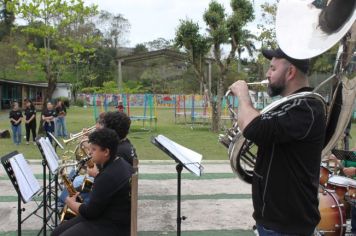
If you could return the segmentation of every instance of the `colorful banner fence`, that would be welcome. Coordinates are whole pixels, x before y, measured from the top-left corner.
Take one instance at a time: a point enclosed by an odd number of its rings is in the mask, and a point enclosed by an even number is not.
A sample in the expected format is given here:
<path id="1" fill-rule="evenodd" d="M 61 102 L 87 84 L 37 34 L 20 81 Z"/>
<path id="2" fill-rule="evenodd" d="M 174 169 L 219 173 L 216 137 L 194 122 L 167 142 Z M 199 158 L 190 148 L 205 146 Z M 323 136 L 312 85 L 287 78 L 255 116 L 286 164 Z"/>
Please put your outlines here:
<path id="1" fill-rule="evenodd" d="M 93 106 L 95 105 L 104 109 L 111 106 L 117 107 L 120 101 L 122 102 L 124 107 L 130 106 L 131 107 L 143 107 L 147 106 L 147 99 L 153 99 L 156 107 L 186 107 L 187 109 L 198 108 L 210 107 L 210 104 L 208 100 L 207 96 L 199 95 L 183 95 L 161 94 L 117 94 L 79 94 L 77 98 L 84 100 L 84 104 Z M 237 99 L 235 99 L 235 106 L 237 106 Z M 223 106 L 225 106 L 225 99 L 223 102 Z"/>
<path id="2" fill-rule="evenodd" d="M 207 119 L 211 118 L 211 105 L 208 96 L 204 95 L 197 95 L 193 94 L 189 95 L 171 94 L 79 94 L 77 98 L 84 100 L 84 105 L 94 106 L 94 117 L 97 118 L 100 113 L 114 108 L 123 111 L 129 115 L 133 119 L 157 119 L 157 115 L 156 108 L 170 108 L 174 110 L 175 118 L 182 117 L 186 120 L 188 115 L 192 121 L 199 119 Z M 257 109 L 262 109 L 271 102 L 267 95 L 263 93 L 251 93 L 252 102 Z M 228 110 L 228 104 L 226 98 L 224 97 L 221 105 L 222 111 L 222 119 L 231 120 L 230 114 Z M 229 96 L 229 103 L 235 108 L 237 108 L 238 104 L 237 98 L 233 96 Z M 134 108 L 143 108 L 143 113 L 137 114 L 137 109 Z"/>

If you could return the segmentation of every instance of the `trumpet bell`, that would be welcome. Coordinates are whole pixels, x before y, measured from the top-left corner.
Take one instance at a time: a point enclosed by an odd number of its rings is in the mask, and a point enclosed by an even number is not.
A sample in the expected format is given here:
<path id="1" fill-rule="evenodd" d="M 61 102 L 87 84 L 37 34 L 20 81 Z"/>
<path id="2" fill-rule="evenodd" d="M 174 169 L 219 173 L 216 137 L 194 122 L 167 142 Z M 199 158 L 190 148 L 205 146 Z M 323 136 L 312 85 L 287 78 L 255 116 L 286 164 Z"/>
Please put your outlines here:
<path id="1" fill-rule="evenodd" d="M 308 59 L 322 54 L 336 44 L 349 30 L 355 21 L 356 17 L 355 4 L 355 0 L 329 0 L 329 4 L 325 4 L 325 6 L 321 6 L 315 3 L 324 1 L 304 0 L 284 0 L 279 2 L 276 17 L 276 35 L 279 47 L 289 56 L 296 59 Z M 342 11 L 346 12 L 348 7 L 350 9 L 347 13 L 343 15 L 346 19 L 337 30 L 330 32 L 326 32 L 320 19 L 320 14 L 325 12 L 327 7 L 331 7 L 330 3 L 337 7 L 328 12 L 344 10 Z M 333 21 L 336 21 L 341 17 L 339 16 Z"/>
<path id="2" fill-rule="evenodd" d="M 234 138 L 229 147 L 228 153 L 229 153 L 230 164 L 233 171 L 239 178 L 249 184 L 252 184 L 253 172 L 256 161 L 257 155 L 257 149 L 252 147 L 256 145 L 254 143 L 244 138 L 242 134 L 238 133 Z"/>

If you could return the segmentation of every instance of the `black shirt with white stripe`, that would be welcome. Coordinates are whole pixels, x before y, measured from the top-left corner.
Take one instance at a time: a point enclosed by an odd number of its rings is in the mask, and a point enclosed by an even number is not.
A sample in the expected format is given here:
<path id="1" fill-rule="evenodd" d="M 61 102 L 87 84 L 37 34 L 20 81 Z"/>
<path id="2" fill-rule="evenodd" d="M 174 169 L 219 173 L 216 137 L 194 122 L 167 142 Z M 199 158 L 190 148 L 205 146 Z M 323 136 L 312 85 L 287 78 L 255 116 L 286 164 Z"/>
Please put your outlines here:
<path id="1" fill-rule="evenodd" d="M 253 215 L 257 223 L 275 231 L 282 233 L 302 235 L 311 235 L 320 219 L 318 207 L 318 194 L 321 153 L 324 141 L 326 121 L 324 105 L 321 101 L 310 97 L 306 98 L 302 97 L 288 101 L 272 111 L 262 114 L 253 120 L 244 130 L 243 136 L 254 142 L 258 147 L 257 159 L 254 171 L 252 188 L 254 211 Z M 304 88 L 296 92 L 311 91 L 311 88 Z"/>

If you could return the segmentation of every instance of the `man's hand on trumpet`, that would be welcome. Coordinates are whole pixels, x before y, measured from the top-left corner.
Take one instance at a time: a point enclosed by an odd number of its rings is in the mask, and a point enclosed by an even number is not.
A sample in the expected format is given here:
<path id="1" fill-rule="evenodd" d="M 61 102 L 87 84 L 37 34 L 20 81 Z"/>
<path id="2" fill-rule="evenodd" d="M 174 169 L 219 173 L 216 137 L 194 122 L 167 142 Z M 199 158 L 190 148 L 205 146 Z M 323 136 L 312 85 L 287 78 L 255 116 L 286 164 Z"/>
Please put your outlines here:
<path id="1" fill-rule="evenodd" d="M 246 126 L 254 119 L 261 114 L 254 108 L 250 97 L 249 92 L 248 86 L 246 82 L 242 80 L 239 80 L 234 83 L 229 88 L 236 97 L 237 95 L 238 101 L 238 125 L 241 131 L 243 131 Z"/>

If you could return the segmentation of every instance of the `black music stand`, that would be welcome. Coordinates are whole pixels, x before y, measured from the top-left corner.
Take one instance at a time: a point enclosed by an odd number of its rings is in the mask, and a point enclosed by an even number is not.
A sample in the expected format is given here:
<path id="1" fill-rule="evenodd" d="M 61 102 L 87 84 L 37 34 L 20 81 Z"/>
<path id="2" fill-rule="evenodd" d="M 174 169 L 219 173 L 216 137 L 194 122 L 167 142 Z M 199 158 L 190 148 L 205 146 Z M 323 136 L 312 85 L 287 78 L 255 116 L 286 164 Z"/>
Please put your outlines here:
<path id="1" fill-rule="evenodd" d="M 200 163 L 202 159 L 202 155 L 191 150 L 173 141 L 162 135 L 157 136 L 152 138 L 151 141 L 153 144 L 163 151 L 169 156 L 177 163 L 176 167 L 177 175 L 177 236 L 181 236 L 181 222 L 187 218 L 181 215 L 181 174 L 183 167 L 192 173 L 198 176 L 201 176 L 203 168 Z"/>
<path id="2" fill-rule="evenodd" d="M 21 208 L 21 200 L 25 203 L 31 200 L 36 193 L 40 191 L 40 185 L 34 181 L 35 177 L 32 172 L 28 173 L 29 168 L 28 164 L 24 160 L 23 156 L 15 160 L 19 154 L 16 150 L 6 155 L 1 158 L 1 162 L 18 195 L 18 207 L 17 211 L 18 217 L 18 235 L 21 236 L 21 224 L 30 216 L 35 213 L 39 209 L 37 209 L 22 221 L 22 212 L 25 211 L 25 208 Z M 17 166 L 12 166 L 11 161 L 13 157 Z M 20 183 L 20 178 L 24 178 L 25 182 Z M 27 189 L 24 188 L 24 184 L 28 185 L 29 188 Z M 33 178 L 28 180 L 27 177 Z M 26 191 L 26 198 L 24 195 Z"/>
<path id="3" fill-rule="evenodd" d="M 55 149 L 53 147 L 51 142 L 46 138 L 42 137 L 36 139 L 36 143 L 40 151 L 43 158 L 42 162 L 43 168 L 43 201 L 44 207 L 43 212 L 44 216 L 43 223 L 43 227 L 44 235 L 46 235 L 47 227 L 46 228 L 48 220 L 46 211 L 49 206 L 55 214 L 55 220 L 54 225 L 57 226 L 58 222 L 58 214 L 59 216 L 58 207 L 58 179 L 59 159 Z M 55 191 L 54 193 L 55 203 L 54 212 L 51 206 L 51 200 L 52 188 L 51 184 L 52 180 L 52 174 L 55 177 L 53 178 Z M 49 170 L 48 176 L 49 174 L 49 180 L 48 187 L 49 191 L 47 200 L 47 193 L 46 191 L 47 187 L 46 183 L 47 175 L 46 166 Z M 51 213 L 48 217 L 49 218 L 51 217 Z M 47 203 L 48 200 L 48 204 Z"/>

